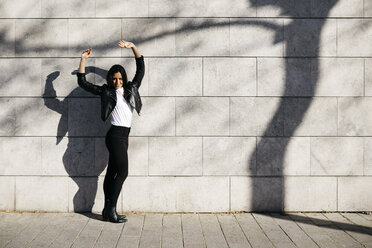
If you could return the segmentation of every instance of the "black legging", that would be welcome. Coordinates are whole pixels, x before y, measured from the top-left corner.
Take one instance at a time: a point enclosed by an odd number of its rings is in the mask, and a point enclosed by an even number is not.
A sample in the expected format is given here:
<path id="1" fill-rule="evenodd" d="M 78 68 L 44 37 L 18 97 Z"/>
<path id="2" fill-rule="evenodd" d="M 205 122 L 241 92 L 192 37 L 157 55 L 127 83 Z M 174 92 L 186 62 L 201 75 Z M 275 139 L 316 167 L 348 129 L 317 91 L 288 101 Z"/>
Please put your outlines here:
<path id="1" fill-rule="evenodd" d="M 130 127 L 124 127 L 111 125 L 111 126 L 106 135 L 105 142 L 109 152 L 109 161 L 106 174 L 104 181 L 103 188 L 104 188 L 105 200 L 109 200 L 109 206 L 115 207 L 123 184 L 128 175 L 128 157 L 127 153 L 128 147 L 128 138 L 130 131 Z"/>

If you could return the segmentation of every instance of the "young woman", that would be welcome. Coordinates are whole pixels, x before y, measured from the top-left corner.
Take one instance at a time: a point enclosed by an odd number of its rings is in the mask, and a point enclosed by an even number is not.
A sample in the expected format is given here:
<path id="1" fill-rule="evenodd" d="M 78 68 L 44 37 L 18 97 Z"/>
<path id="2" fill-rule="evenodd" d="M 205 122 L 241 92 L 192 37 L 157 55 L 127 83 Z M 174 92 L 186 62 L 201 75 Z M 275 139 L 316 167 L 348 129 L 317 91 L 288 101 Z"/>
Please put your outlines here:
<path id="1" fill-rule="evenodd" d="M 105 140 L 106 146 L 109 152 L 109 158 L 108 165 L 103 187 L 105 198 L 105 205 L 102 214 L 103 220 L 118 223 L 127 221 L 126 216 L 117 214 L 116 209 L 117 200 L 124 182 L 128 175 L 128 158 L 127 154 L 128 146 L 128 137 L 130 132 L 133 109 L 135 109 L 139 116 L 142 105 L 141 99 L 138 90 L 141 84 L 144 74 L 145 69 L 143 56 L 138 51 L 135 45 L 131 42 L 121 40 L 118 45 L 123 48 L 131 48 L 135 56 L 136 64 L 136 73 L 132 81 L 128 81 L 125 69 L 119 64 L 113 65 L 108 72 L 106 77 L 107 83 L 101 86 L 92 84 L 86 81 L 85 74 L 85 63 L 92 53 L 92 49 L 90 48 L 84 51 L 81 56 L 79 72 L 77 73 L 78 83 L 83 89 L 96 95 L 100 95 L 101 101 L 101 118 L 104 122 L 111 116 L 111 126 L 106 135 Z"/>

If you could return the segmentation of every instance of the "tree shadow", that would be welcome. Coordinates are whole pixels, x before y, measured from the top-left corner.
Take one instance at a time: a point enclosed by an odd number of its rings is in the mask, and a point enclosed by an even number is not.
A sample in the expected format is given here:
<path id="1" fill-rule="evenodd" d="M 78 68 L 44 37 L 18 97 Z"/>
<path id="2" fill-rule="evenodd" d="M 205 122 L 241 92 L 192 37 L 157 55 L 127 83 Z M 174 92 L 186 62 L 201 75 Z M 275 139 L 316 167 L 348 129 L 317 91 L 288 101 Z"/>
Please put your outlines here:
<path id="1" fill-rule="evenodd" d="M 313 20 L 306 20 L 293 18 L 289 24 L 285 26 L 286 32 L 282 37 L 285 44 L 285 57 L 296 56 L 315 58 L 311 71 L 311 77 L 300 77 L 309 74 L 308 67 L 304 66 L 297 69 L 295 73 L 301 76 L 294 76 L 294 71 L 290 59 L 285 58 L 285 83 L 283 96 L 280 99 L 279 106 L 270 121 L 262 135 L 263 136 L 257 143 L 256 149 L 251 156 L 257 158 L 256 170 L 258 175 L 263 174 L 266 168 L 275 165 L 275 174 L 280 177 L 266 177 L 252 176 L 252 199 L 250 203 L 252 211 L 262 211 L 281 212 L 285 210 L 284 201 L 285 197 L 284 192 L 285 185 L 284 178 L 284 159 L 290 139 L 301 124 L 305 115 L 313 99 L 319 76 L 319 62 L 318 60 L 321 36 L 321 33 L 327 20 L 325 18 Z M 295 17 L 298 15 L 297 9 L 285 1 L 268 0 L 254 2 L 258 8 L 268 6 L 281 8 L 283 14 Z M 280 144 L 274 152 L 268 148 L 267 141 L 264 137 L 270 137 L 278 128 L 278 123 L 281 123 L 283 136 L 289 138 L 281 138 Z M 328 13 L 338 0 L 331 0 L 323 3 L 323 13 Z M 303 96 L 297 103 L 293 104 L 290 98 L 286 98 L 286 96 Z M 293 78 L 297 79 L 302 78 L 303 82 L 296 82 Z M 248 168 L 255 168 L 251 161 Z M 278 33 L 275 37 L 281 37 Z M 282 32 L 282 30 L 277 30 L 277 32 Z"/>
<path id="2" fill-rule="evenodd" d="M 351 232 L 359 234 L 363 234 L 372 235 L 372 228 L 368 226 L 360 225 L 361 224 L 352 223 L 348 220 L 341 214 L 342 218 L 345 218 L 345 221 L 341 222 L 334 221 L 323 215 L 319 218 L 313 217 L 315 216 L 310 217 L 306 215 L 301 215 L 289 213 L 283 214 L 257 213 L 260 215 L 280 219 L 287 222 L 290 217 L 290 221 L 310 225 L 318 226 L 324 228 L 340 231 Z M 353 234 L 347 233 L 352 237 L 359 243 L 363 243 L 363 241 L 355 238 Z M 335 246 L 340 244 L 341 240 L 335 240 L 334 242 Z M 314 242 L 316 241 L 318 240 L 314 240 Z M 305 231 L 306 233 L 306 228 Z"/>

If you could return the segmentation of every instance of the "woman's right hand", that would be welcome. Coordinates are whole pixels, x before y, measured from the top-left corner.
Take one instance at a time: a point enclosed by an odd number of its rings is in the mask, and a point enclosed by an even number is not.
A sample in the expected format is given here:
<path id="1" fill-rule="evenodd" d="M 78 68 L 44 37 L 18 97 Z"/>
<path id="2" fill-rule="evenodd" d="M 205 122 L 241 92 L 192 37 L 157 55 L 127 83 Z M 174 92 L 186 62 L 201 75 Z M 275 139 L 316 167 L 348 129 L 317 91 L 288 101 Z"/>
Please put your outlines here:
<path id="1" fill-rule="evenodd" d="M 84 51 L 83 52 L 81 55 L 82 60 L 83 59 L 85 59 L 89 58 L 92 53 L 92 48 L 90 48 Z"/>

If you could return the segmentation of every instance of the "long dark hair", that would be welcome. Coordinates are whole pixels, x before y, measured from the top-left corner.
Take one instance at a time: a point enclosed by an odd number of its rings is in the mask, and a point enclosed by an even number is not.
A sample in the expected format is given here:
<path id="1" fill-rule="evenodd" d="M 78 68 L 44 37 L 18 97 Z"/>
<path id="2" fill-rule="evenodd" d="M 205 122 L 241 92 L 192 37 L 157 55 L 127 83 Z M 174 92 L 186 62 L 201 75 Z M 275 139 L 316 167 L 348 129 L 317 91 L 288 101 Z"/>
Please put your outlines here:
<path id="1" fill-rule="evenodd" d="M 118 72 L 120 72 L 122 76 L 123 83 L 123 87 L 125 87 L 128 81 L 127 79 L 127 75 L 125 70 L 121 65 L 117 64 L 114 64 L 109 70 L 106 77 L 107 85 L 108 83 L 109 88 L 113 88 L 114 90 L 115 86 L 113 84 L 113 75 Z"/>

